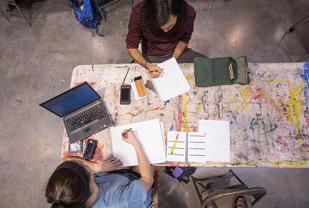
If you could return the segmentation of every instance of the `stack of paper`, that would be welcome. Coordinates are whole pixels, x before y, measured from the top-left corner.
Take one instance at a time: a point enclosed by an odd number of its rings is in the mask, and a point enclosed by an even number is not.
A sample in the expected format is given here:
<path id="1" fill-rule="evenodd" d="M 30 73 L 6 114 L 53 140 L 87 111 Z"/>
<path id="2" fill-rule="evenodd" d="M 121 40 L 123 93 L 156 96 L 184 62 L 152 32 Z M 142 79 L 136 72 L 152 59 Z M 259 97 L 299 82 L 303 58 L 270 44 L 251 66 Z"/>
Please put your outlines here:
<path id="1" fill-rule="evenodd" d="M 175 58 L 172 58 L 168 60 L 157 65 L 163 70 L 160 76 L 160 77 L 152 79 L 153 84 L 159 96 L 162 101 L 166 101 L 185 93 L 189 92 L 190 90 L 190 86 L 184 75 Z"/>
<path id="2" fill-rule="evenodd" d="M 165 152 L 165 148 L 163 128 L 163 124 L 157 119 L 153 119 L 155 120 L 151 120 L 130 124 L 121 126 L 113 127 L 111 128 L 112 146 L 113 155 L 122 161 L 123 166 L 134 166 L 138 165 L 138 163 L 135 150 L 133 146 L 123 141 L 122 137 L 122 133 L 124 130 L 132 128 L 132 129 L 136 134 L 143 147 L 144 150 L 148 158 L 152 164 L 157 163 L 162 163 L 166 161 Z"/>

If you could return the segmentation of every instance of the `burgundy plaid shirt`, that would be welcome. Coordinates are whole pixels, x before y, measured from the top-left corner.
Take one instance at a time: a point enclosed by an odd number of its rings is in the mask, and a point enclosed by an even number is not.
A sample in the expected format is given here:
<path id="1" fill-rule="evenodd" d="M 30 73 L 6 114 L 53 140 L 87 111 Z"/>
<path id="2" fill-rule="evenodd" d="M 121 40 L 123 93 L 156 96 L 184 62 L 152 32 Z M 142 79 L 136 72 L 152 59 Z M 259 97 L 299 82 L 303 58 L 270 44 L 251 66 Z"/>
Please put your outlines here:
<path id="1" fill-rule="evenodd" d="M 159 28 L 146 25 L 143 24 L 142 19 L 142 11 L 144 3 L 140 2 L 133 7 L 130 18 L 128 28 L 128 32 L 126 42 L 126 46 L 128 49 L 133 48 L 138 48 L 139 43 L 142 42 L 143 54 L 150 56 L 168 56 L 172 55 L 176 46 L 178 41 L 182 41 L 188 44 L 191 38 L 192 32 L 193 32 L 194 22 L 196 16 L 196 12 L 192 6 L 185 2 L 187 11 L 187 18 L 184 24 L 181 24 L 178 20 L 175 25 L 170 31 L 166 32 Z"/>

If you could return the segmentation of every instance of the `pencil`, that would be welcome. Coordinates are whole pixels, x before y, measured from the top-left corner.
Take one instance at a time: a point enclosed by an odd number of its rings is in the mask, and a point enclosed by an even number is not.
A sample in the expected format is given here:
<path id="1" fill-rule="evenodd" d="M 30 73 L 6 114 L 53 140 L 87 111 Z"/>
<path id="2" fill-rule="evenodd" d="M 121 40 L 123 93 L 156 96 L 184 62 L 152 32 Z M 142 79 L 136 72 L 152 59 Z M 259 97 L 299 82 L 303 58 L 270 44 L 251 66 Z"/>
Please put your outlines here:
<path id="1" fill-rule="evenodd" d="M 173 154 L 175 150 L 177 142 L 179 135 L 178 133 L 174 141 L 173 145 L 171 149 L 171 154 Z"/>

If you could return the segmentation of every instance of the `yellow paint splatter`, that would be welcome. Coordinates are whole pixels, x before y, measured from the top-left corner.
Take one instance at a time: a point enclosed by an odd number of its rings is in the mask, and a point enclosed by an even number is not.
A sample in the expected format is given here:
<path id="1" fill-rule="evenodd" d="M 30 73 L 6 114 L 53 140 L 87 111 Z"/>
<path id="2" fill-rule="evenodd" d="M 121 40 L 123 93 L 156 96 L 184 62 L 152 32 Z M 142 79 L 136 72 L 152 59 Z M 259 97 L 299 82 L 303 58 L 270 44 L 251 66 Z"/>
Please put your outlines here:
<path id="1" fill-rule="evenodd" d="M 302 83 L 302 84 L 295 87 L 294 88 L 291 84 L 289 90 L 290 93 L 289 100 L 287 108 L 287 114 L 288 120 L 294 124 L 296 128 L 296 133 L 298 134 L 300 130 L 300 121 L 302 110 L 302 105 L 304 101 L 300 99 L 304 87 L 304 83 Z"/>
<path id="2" fill-rule="evenodd" d="M 290 84 L 291 83 L 290 80 L 270 80 L 266 82 L 271 83 L 285 83 Z"/>
<path id="3" fill-rule="evenodd" d="M 187 75 L 185 76 L 187 80 L 192 80 L 193 79 L 191 75 Z"/>
<path id="4" fill-rule="evenodd" d="M 308 165 L 308 161 L 275 161 L 277 162 L 272 162 L 272 165 L 282 167 L 307 167 Z"/>
<path id="5" fill-rule="evenodd" d="M 240 92 L 240 95 L 243 101 L 243 108 L 245 111 L 248 106 L 251 98 L 251 92 L 248 86 L 244 87 L 243 87 Z"/>
<path id="6" fill-rule="evenodd" d="M 234 106 L 233 109 L 235 111 L 240 111 L 241 110 L 240 106 L 236 105 L 238 106 Z"/>
<path id="7" fill-rule="evenodd" d="M 240 165 L 249 166 L 256 166 L 259 164 L 257 162 L 249 161 L 237 161 L 236 163 L 235 161 L 235 166 L 239 166 L 237 165 L 242 166 Z"/>
<path id="8" fill-rule="evenodd" d="M 188 104 L 189 100 L 188 93 L 187 93 L 183 95 L 184 111 L 183 110 L 184 117 L 183 124 L 183 128 L 185 132 L 189 132 L 188 121 Z"/>
<path id="9" fill-rule="evenodd" d="M 230 166 L 230 163 L 224 162 L 207 162 L 203 163 L 199 162 L 191 162 L 189 166 L 207 166 L 205 167 L 209 166 L 207 167 L 222 166 Z M 187 163 L 183 163 L 186 165 L 187 165 Z"/>
<path id="10" fill-rule="evenodd" d="M 207 165 L 216 166 L 224 166 L 229 165 L 229 163 L 223 162 L 206 162 Z"/>
<path id="11" fill-rule="evenodd" d="M 231 103 L 239 103 L 240 101 L 240 99 L 236 97 L 234 97 L 228 101 Z"/>
<path id="12" fill-rule="evenodd" d="M 203 110 L 203 105 L 196 105 L 196 111 L 200 111 Z"/>

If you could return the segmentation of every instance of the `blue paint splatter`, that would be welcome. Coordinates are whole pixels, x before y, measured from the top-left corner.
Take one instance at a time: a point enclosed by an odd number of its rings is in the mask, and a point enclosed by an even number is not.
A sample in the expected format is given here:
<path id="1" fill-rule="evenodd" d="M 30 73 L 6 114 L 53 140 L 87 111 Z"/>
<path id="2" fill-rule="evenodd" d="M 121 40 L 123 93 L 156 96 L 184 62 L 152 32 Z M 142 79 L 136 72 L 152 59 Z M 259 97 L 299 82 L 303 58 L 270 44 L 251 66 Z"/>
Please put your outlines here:
<path id="1" fill-rule="evenodd" d="M 174 130 L 173 129 L 173 125 L 174 127 L 173 123 L 169 130 L 170 131 Z"/>
<path id="2" fill-rule="evenodd" d="M 307 108 L 309 108 L 309 62 L 306 62 L 304 65 L 304 71 L 302 75 L 301 73 L 301 76 L 305 84 L 304 91 L 304 95 Z"/>

